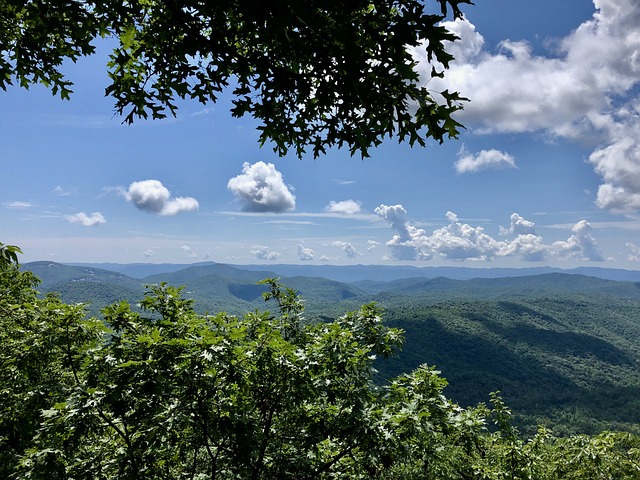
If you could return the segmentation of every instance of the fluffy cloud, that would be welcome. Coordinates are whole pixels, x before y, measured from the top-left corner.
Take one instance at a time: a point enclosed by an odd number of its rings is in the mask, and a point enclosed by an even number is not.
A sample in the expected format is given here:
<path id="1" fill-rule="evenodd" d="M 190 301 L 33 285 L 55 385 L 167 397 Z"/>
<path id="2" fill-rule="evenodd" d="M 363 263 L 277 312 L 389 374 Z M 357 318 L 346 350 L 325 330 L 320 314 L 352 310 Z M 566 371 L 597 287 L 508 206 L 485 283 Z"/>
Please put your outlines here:
<path id="1" fill-rule="evenodd" d="M 330 201 L 329 205 L 325 206 L 325 211 L 330 213 L 334 213 L 345 214 L 347 215 L 360 213 L 361 209 L 361 203 L 350 199 L 343 201 Z"/>
<path id="2" fill-rule="evenodd" d="M 518 257 L 526 261 L 541 261 L 551 256 L 559 258 L 575 258 L 598 261 L 603 259 L 595 239 L 591 234 L 591 225 L 586 221 L 581 219 L 572 229 L 573 235 L 566 241 L 558 241 L 550 245 L 544 243 L 542 237 L 536 234 L 534 224 L 515 213 L 511 215 L 511 225 L 508 229 L 501 226 L 501 234 L 514 237 L 500 241 L 485 233 L 482 227 L 462 223 L 454 212 L 447 212 L 448 225 L 435 230 L 430 234 L 410 224 L 406 217 L 406 210 L 400 205 L 390 206 L 382 205 L 374 211 L 387 221 L 396 233 L 386 244 L 390 250 L 390 260 L 429 260 L 435 257 L 446 260 L 461 261 L 465 260 L 488 261 L 502 257 Z"/>
<path id="3" fill-rule="evenodd" d="M 264 260 L 273 260 L 277 259 L 280 255 L 278 252 L 270 251 L 269 247 L 261 245 L 254 245 L 250 251 L 253 255 L 255 255 L 257 259 Z"/>
<path id="4" fill-rule="evenodd" d="M 198 201 L 190 197 L 180 197 L 172 198 L 168 189 L 159 180 L 145 180 L 131 183 L 127 191 L 123 194 L 126 199 L 134 204 L 139 209 L 146 212 L 163 216 L 172 216 L 182 212 L 195 210 L 200 207 Z"/>
<path id="5" fill-rule="evenodd" d="M 442 228 L 434 231 L 432 235 L 423 239 L 423 247 L 430 248 L 443 259 L 460 260 L 488 260 L 500 255 L 500 251 L 503 246 L 503 242 L 498 242 L 490 236 L 485 234 L 482 227 L 474 227 L 460 222 L 456 214 L 448 211 L 446 215 L 450 222 L 448 226 Z M 428 257 L 423 254 L 422 257 L 429 258 L 433 254 L 429 253 Z"/>
<path id="6" fill-rule="evenodd" d="M 373 240 L 367 240 L 367 251 L 371 251 L 378 247 L 380 244 L 381 243 Z"/>
<path id="7" fill-rule="evenodd" d="M 243 173 L 229 180 L 227 187 L 243 204 L 242 209 L 248 212 L 267 212 L 280 213 L 295 209 L 295 197 L 284 182 L 282 175 L 273 164 L 260 161 L 254 164 L 244 163 L 242 172 Z"/>
<path id="8" fill-rule="evenodd" d="M 594 165 L 595 170 L 602 178 L 604 182 L 598 189 L 597 203 L 600 207 L 622 212 L 631 212 L 640 210 L 640 100 L 632 111 L 628 110 L 622 115 L 618 113 L 615 119 L 611 119 L 610 134 L 611 143 L 595 150 L 589 157 L 589 161 Z"/>
<path id="9" fill-rule="evenodd" d="M 627 244 L 626 242 L 626 247 L 628 248 L 630 253 L 628 254 L 627 259 L 630 261 L 640 261 L 640 246 L 638 246 L 632 243 L 628 242 Z"/>
<path id="10" fill-rule="evenodd" d="M 155 253 L 153 249 L 148 249 L 144 251 L 142 255 L 146 257 L 150 257 L 154 255 L 154 253 Z"/>
<path id="11" fill-rule="evenodd" d="M 66 221 L 70 223 L 74 223 L 89 227 L 91 226 L 95 226 L 106 223 L 106 220 L 103 215 L 99 212 L 95 212 L 88 216 L 85 212 L 80 212 L 73 215 L 69 215 L 65 216 Z"/>
<path id="12" fill-rule="evenodd" d="M 181 246 L 181 248 L 185 253 L 188 257 L 194 259 L 198 257 L 198 254 L 190 247 L 186 245 Z"/>
<path id="13" fill-rule="evenodd" d="M 443 79 L 433 79 L 429 87 L 434 90 L 455 90 L 472 100 L 458 114 L 459 120 L 475 132 L 543 132 L 548 135 L 601 143 L 588 158 L 603 181 L 598 192 L 597 203 L 600 207 L 625 212 L 640 210 L 640 59 L 640 3 L 636 0 L 593 0 L 596 10 L 593 16 L 570 34 L 554 43 L 554 49 L 546 56 L 534 54 L 529 44 L 522 41 L 502 41 L 497 52 L 486 50 L 484 38 L 468 20 L 445 22 L 445 26 L 461 38 L 449 47 L 456 58 Z M 425 78 L 429 78 L 431 69 L 423 49 L 414 49 L 414 56 L 420 63 L 419 69 Z"/>
<path id="14" fill-rule="evenodd" d="M 300 243 L 297 247 L 298 256 L 301 261 L 312 261 L 315 257 L 315 253 L 312 249 L 304 247 L 304 245 Z"/>
<path id="15" fill-rule="evenodd" d="M 431 258 L 427 253 L 426 249 L 420 249 L 419 245 L 422 239 L 426 238 L 425 231 L 410 225 L 406 218 L 406 211 L 402 205 L 395 205 L 391 206 L 381 205 L 373 211 L 386 220 L 397 233 L 386 245 L 391 249 L 391 258 L 395 260 L 414 260 L 418 257 L 425 259 Z"/>
<path id="16" fill-rule="evenodd" d="M 500 227 L 500 233 L 503 235 L 515 234 L 516 235 L 536 235 L 534 223 L 525 219 L 517 213 L 513 213 L 510 217 L 511 223 L 509 228 Z"/>
<path id="17" fill-rule="evenodd" d="M 481 151 L 475 155 L 469 153 L 463 148 L 459 151 L 458 159 L 453 166 L 458 173 L 473 173 L 481 170 L 503 168 L 507 167 L 514 168 L 516 167 L 514 159 L 511 155 L 494 149 Z"/>
<path id="18" fill-rule="evenodd" d="M 333 241 L 332 245 L 341 249 L 344 251 L 348 258 L 355 258 L 358 256 L 358 252 L 356 248 L 350 243 L 349 242 L 337 241 Z"/>
<path id="19" fill-rule="evenodd" d="M 591 234 L 592 228 L 590 224 L 585 220 L 580 220 L 572 229 L 573 235 L 566 241 L 562 241 L 554 242 L 553 246 L 556 250 L 556 253 L 564 257 L 571 257 L 584 260 L 599 261 L 605 260 L 599 250 L 597 242 Z"/>

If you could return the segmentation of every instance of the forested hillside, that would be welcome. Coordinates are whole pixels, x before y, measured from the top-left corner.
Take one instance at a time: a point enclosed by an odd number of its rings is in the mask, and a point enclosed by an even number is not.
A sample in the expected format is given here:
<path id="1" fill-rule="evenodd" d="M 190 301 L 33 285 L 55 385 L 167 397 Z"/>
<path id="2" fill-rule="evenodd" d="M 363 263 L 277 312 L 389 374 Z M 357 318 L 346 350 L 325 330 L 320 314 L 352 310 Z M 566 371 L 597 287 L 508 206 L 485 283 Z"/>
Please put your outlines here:
<path id="1" fill-rule="evenodd" d="M 103 309 L 101 319 L 87 318 L 81 305 L 66 304 L 54 296 L 37 297 L 35 275 L 18 269 L 12 247 L 0 259 L 0 476 L 13 479 L 88 478 L 257 478 L 502 479 L 636 479 L 640 473 L 640 437 L 613 429 L 637 431 L 637 383 L 630 375 L 637 366 L 637 300 L 607 295 L 567 293 L 522 299 L 519 286 L 514 298 L 490 299 L 489 288 L 480 299 L 429 300 L 427 294 L 379 293 L 387 314 L 372 302 L 332 320 L 309 321 L 302 298 L 273 279 L 260 285 L 271 312 L 254 310 L 239 316 L 198 314 L 180 290 L 162 283 L 148 287 L 137 313 L 123 300 Z M 301 288 L 325 293 L 316 305 L 339 305 L 368 296 L 354 287 L 316 278 L 296 278 Z M 51 265 L 37 265 L 48 269 L 50 282 L 59 285 L 109 282 L 127 284 L 128 280 L 104 272 L 68 270 Z M 498 387 L 515 403 L 525 434 L 513 426 L 510 409 L 501 396 L 488 393 Z M 199 278 L 212 281 L 210 269 L 177 273 L 193 290 Z M 490 399 L 490 406 L 457 404 L 455 395 Z M 451 385 L 435 370 L 419 362 L 445 364 Z M 389 363 L 385 359 L 401 349 L 403 334 L 393 323 L 405 329 L 405 353 Z M 242 273 L 226 287 L 246 285 L 252 274 Z M 541 419 L 549 426 L 535 429 L 525 422 Z M 598 432 L 592 436 L 567 434 L 573 429 Z M 561 414 L 547 415 L 549 400 Z M 374 363 L 383 369 L 374 384 Z M 508 297 L 502 284 L 495 294 Z M 240 296 L 253 297 L 254 292 L 240 290 Z"/>
<path id="2" fill-rule="evenodd" d="M 448 395 L 467 406 L 486 400 L 488 391 L 500 390 L 508 404 L 512 407 L 521 426 L 543 424 L 553 426 L 555 431 L 592 433 L 606 429 L 625 429 L 640 432 L 640 378 L 637 372 L 640 365 L 640 305 L 637 301 L 617 300 L 607 296 L 567 294 L 514 300 L 455 300 L 429 305 L 416 303 L 390 306 L 385 315 L 388 324 L 405 330 L 405 345 L 399 357 L 378 364 L 382 377 L 390 377 L 426 362 L 436 366 L 449 381 Z"/>
<path id="3" fill-rule="evenodd" d="M 640 362 L 640 290 L 638 283 L 614 281 L 574 274 L 551 273 L 540 275 L 488 279 L 408 278 L 389 281 L 361 281 L 350 284 L 317 277 L 298 276 L 280 279 L 284 284 L 300 293 L 305 303 L 305 322 L 330 321 L 373 300 L 383 309 L 385 324 L 405 330 L 405 348 L 396 356 L 376 363 L 376 381 L 383 383 L 388 379 L 410 371 L 424 363 L 435 366 L 450 382 L 446 393 L 462 405 L 469 406 L 488 401 L 490 392 L 499 390 L 514 412 L 516 424 L 529 432 L 539 424 L 551 425 L 559 433 L 595 433 L 609 428 L 640 432 L 640 378 L 637 373 Z M 142 297 L 145 284 L 185 285 L 184 296 L 194 300 L 195 310 L 204 313 L 226 312 L 237 315 L 265 307 L 262 296 L 268 287 L 256 283 L 271 272 L 246 270 L 221 264 L 207 264 L 136 279 L 102 269 L 37 262 L 25 265 L 42 279 L 41 292 L 58 291 L 65 302 L 87 302 L 91 314 L 101 316 L 100 309 L 115 301 L 128 300 L 134 308 Z"/>

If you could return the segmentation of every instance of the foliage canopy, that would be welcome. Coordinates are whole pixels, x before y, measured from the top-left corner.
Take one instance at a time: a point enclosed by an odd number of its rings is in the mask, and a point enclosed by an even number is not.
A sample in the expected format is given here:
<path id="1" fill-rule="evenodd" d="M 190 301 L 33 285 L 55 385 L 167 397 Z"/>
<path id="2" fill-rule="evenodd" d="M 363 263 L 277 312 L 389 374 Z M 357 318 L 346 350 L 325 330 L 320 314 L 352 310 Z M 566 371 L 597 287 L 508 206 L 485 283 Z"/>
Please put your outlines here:
<path id="1" fill-rule="evenodd" d="M 215 102 L 226 88 L 233 94 L 232 116 L 252 115 L 259 122 L 261 144 L 271 141 L 277 154 L 284 155 L 291 149 L 301 158 L 309 147 L 315 159 L 332 146 L 347 147 L 352 155 L 368 156 L 368 149 L 390 136 L 422 146 L 429 137 L 441 142 L 447 137 L 457 137 L 460 125 L 451 117 L 464 99 L 454 92 L 431 92 L 417 73 L 409 47 L 426 49 L 427 59 L 439 68 L 447 68 L 452 57 L 444 47 L 457 38 L 439 23 L 450 11 L 455 19 L 462 15 L 458 5 L 470 0 L 434 0 L 441 13 L 429 13 L 423 0 L 356 0 L 344 2 L 322 0 L 230 1 L 174 1 L 138 0 L 17 2 L 12 0 L 0 0 L 0 87 L 5 89 L 15 81 L 23 87 L 42 82 L 56 95 L 68 100 L 72 85 L 62 72 L 63 62 L 95 53 L 95 39 L 108 36 L 117 42 L 108 64 L 110 83 L 105 93 L 115 99 L 115 109 L 129 124 L 136 118 L 160 118 L 176 113 L 178 99 L 192 98 L 202 103 Z M 444 72 L 433 69 L 430 76 L 441 76 Z"/>

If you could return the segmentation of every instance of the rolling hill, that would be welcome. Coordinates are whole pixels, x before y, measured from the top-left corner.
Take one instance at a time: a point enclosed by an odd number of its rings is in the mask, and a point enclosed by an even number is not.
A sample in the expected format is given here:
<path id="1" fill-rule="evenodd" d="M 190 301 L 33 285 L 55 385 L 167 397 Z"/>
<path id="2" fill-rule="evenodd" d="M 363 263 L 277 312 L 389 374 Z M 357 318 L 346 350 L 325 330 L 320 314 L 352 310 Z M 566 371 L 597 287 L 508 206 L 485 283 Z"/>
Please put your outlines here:
<path id="1" fill-rule="evenodd" d="M 411 277 L 384 281 L 372 279 L 350 283 L 314 276 L 298 275 L 280 278 L 283 284 L 299 292 L 304 299 L 308 321 L 327 321 L 374 300 L 385 310 L 385 323 L 405 330 L 405 346 L 398 356 L 378 363 L 377 381 L 383 383 L 395 375 L 409 371 L 424 363 L 435 365 L 450 382 L 446 395 L 465 406 L 488 400 L 489 392 L 499 390 L 513 410 L 516 421 L 524 430 L 540 423 L 550 424 L 559 433 L 593 433 L 606 429 L 624 429 L 640 433 L 640 292 L 639 282 L 609 280 L 585 275 L 551 272 L 538 275 L 466 279 Z M 251 310 L 276 308 L 261 299 L 266 287 L 255 282 L 278 273 L 210 263 L 137 278 L 95 267 L 63 265 L 45 261 L 23 265 L 42 279 L 41 292 L 57 291 L 65 302 L 89 302 L 89 312 L 97 316 L 100 307 L 124 298 L 134 304 L 143 296 L 144 284 L 164 282 L 174 285 L 185 285 L 183 296 L 194 299 L 197 311 L 213 313 L 221 311 L 239 315 Z"/>

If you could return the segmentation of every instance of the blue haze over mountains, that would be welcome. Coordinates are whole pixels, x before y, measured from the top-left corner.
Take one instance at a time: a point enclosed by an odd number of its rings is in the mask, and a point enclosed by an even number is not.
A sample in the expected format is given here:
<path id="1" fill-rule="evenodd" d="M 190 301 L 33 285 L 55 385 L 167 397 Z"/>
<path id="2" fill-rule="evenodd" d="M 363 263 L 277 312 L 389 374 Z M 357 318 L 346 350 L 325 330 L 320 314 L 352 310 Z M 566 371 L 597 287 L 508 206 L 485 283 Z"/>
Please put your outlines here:
<path id="1" fill-rule="evenodd" d="M 283 276 L 288 277 L 297 276 L 320 277 L 341 282 L 376 281 L 388 281 L 416 277 L 433 278 L 442 277 L 460 280 L 466 280 L 476 278 L 493 278 L 526 276 L 553 273 L 580 274 L 609 280 L 628 281 L 640 281 L 640 271 L 597 267 L 581 267 L 570 269 L 563 269 L 551 267 L 509 268 L 432 267 L 361 265 L 346 266 L 277 264 L 270 265 L 257 264 L 253 265 L 227 265 L 239 270 L 259 271 L 265 272 L 265 276 Z M 172 264 L 134 263 L 130 264 L 108 263 L 74 263 L 68 265 L 93 267 L 117 272 L 135 278 L 142 279 L 151 275 L 174 272 L 191 267 L 214 265 L 226 265 L 213 262 L 200 262 L 189 264 Z"/>

